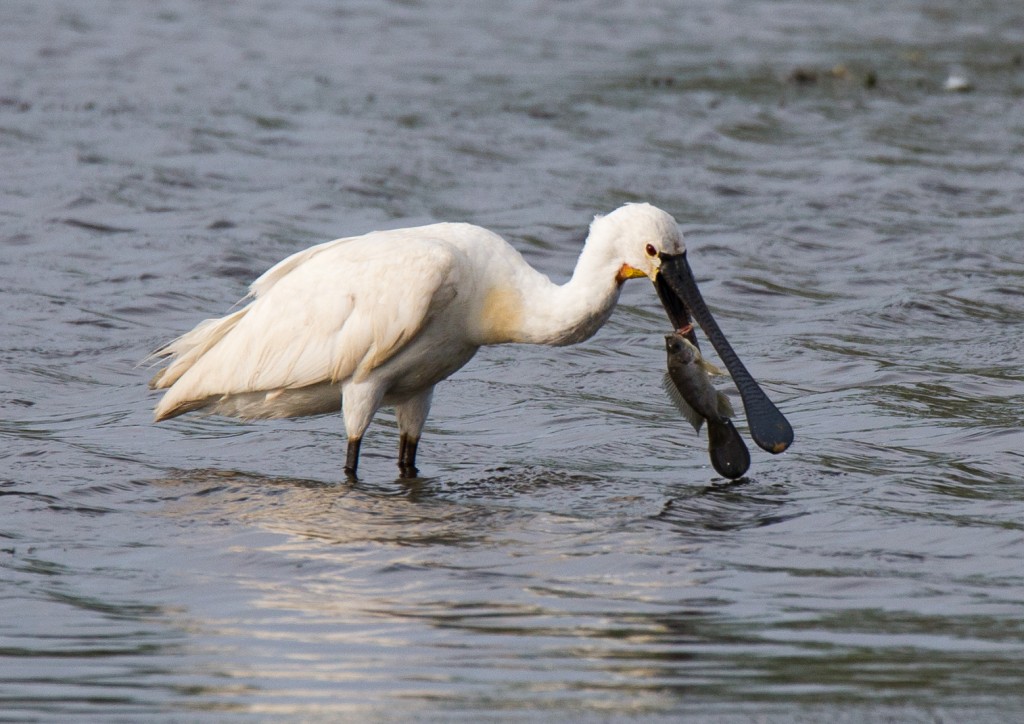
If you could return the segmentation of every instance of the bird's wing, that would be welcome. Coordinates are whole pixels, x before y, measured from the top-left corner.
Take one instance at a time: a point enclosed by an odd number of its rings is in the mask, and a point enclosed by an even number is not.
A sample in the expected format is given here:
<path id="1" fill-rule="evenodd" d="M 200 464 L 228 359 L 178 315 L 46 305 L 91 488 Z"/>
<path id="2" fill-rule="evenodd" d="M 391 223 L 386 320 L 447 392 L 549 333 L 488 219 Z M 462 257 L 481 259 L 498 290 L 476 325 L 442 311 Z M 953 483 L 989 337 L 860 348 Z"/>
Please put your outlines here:
<path id="1" fill-rule="evenodd" d="M 222 320 L 209 320 L 167 347 L 168 353 L 177 357 L 155 386 L 172 386 L 156 410 L 159 419 L 190 409 L 189 403 L 215 396 L 298 388 L 325 382 L 339 382 L 351 377 L 360 379 L 389 359 L 422 329 L 426 321 L 454 300 L 459 276 L 455 250 L 442 242 L 424 238 L 396 240 L 371 236 L 319 245 L 286 259 L 258 279 L 251 287 L 256 297 L 247 307 Z M 174 367 L 187 362 L 186 370 Z"/>
<path id="2" fill-rule="evenodd" d="M 343 238 L 322 243 L 292 254 L 270 268 L 254 281 L 249 288 L 249 297 L 258 297 L 265 294 L 282 278 L 286 276 L 295 269 L 303 265 L 316 255 L 343 245 L 358 242 L 359 238 Z"/>

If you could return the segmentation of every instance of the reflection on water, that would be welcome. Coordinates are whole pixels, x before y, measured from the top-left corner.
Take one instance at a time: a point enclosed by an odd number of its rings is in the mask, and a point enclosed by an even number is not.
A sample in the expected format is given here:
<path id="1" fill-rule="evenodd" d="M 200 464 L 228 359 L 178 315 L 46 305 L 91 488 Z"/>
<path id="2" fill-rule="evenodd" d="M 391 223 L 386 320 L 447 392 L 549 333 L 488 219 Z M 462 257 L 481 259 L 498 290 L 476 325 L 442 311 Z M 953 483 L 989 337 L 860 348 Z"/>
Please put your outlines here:
<path id="1" fill-rule="evenodd" d="M 0 143 L 9 173 L 0 174 L 0 470 L 0 720 L 426 719 L 863 720 L 1012 720 L 1022 708 L 1020 662 L 1024 650 L 1024 505 L 1020 421 L 1024 393 L 1020 237 L 1022 214 L 1020 8 L 1015 4 L 772 3 L 620 6 L 581 1 L 529 12 L 497 3 L 208 3 L 168 0 L 159 6 L 44 3 L 5 6 L 0 31 Z M 665 321 L 648 284 L 627 283 L 614 318 L 594 339 L 573 349 L 488 348 L 438 392 L 420 452 L 422 479 L 397 479 L 395 416 L 381 413 L 363 445 L 363 480 L 344 480 L 342 422 L 336 417 L 256 423 L 190 417 L 153 427 L 140 359 L 170 336 L 230 307 L 259 273 L 296 249 L 343 234 L 443 220 L 472 220 L 505 234 L 536 268 L 567 279 L 591 215 L 633 199 L 670 209 L 682 223 L 701 290 L 745 361 L 796 427 L 798 444 L 777 458 L 755 450 L 748 478 L 726 485 L 707 465 L 706 447 L 660 392 Z M 941 86 L 956 65 L 972 80 L 973 92 L 950 94 Z"/>
<path id="2" fill-rule="evenodd" d="M 720 531 L 725 532 L 770 525 L 783 522 L 791 516 L 800 515 L 796 512 L 784 513 L 787 498 L 784 490 L 766 491 L 753 492 L 749 489 L 755 485 L 742 478 L 740 482 L 709 486 L 697 494 L 681 500 L 669 500 L 659 518 L 671 521 L 683 531 L 698 531 L 698 536 L 704 536 L 709 531 Z"/>
<path id="3" fill-rule="evenodd" d="M 997 672 L 1020 655 L 1024 629 L 999 617 L 1000 605 L 963 600 L 964 613 L 929 613 L 930 604 L 908 607 L 890 595 L 936 578 L 934 541 L 907 541 L 903 551 L 878 547 L 876 537 L 861 535 L 847 515 L 810 511 L 798 500 L 815 494 L 752 481 L 700 488 L 664 501 L 611 498 L 603 516 L 572 511 L 573 493 L 553 488 L 580 484 L 579 474 L 538 474 L 533 495 L 549 500 L 545 510 L 494 494 L 485 506 L 481 490 L 507 484 L 504 473 L 475 481 L 466 496 L 437 478 L 368 486 L 260 476 L 232 471 L 196 470 L 146 482 L 151 492 L 165 502 L 157 514 L 194 529 L 223 531 L 213 549 L 209 538 L 182 544 L 187 561 L 200 558 L 205 576 L 195 576 L 187 563 L 175 567 L 199 593 L 187 611 L 162 618 L 201 635 L 208 656 L 221 660 L 219 675 L 244 684 L 226 698 L 260 690 L 261 710 L 279 714 L 343 713 L 366 707 L 366 686 L 399 699 L 443 700 L 449 710 L 488 710 L 489 692 L 496 678 L 533 708 L 658 712 L 679 696 L 696 705 L 727 697 L 762 702 L 884 702 L 890 697 L 927 707 L 936 687 L 966 691 L 983 679 L 988 690 L 1013 695 L 1013 683 Z M 828 516 L 836 530 L 831 539 L 797 545 L 779 527 L 797 525 L 802 515 Z M 765 531 L 761 558 L 748 560 L 737 531 Z M 242 641 L 255 641 L 244 663 L 229 654 Z M 224 690 L 197 697 L 199 708 L 224 700 Z M 552 675 L 569 686 L 550 687 Z M 969 579 L 959 595 L 971 598 Z M 400 660 L 381 652 L 401 651 Z"/>

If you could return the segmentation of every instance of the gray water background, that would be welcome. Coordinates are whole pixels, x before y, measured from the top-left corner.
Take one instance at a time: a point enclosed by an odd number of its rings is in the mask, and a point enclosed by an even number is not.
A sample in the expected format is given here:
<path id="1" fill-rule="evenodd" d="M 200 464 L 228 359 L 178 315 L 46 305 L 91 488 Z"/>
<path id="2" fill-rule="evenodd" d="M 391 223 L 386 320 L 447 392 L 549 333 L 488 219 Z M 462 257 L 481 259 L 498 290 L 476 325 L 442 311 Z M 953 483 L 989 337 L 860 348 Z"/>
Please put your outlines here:
<path id="1" fill-rule="evenodd" d="M 1002 1 L 582 2 L 75 2 L 8 0 L 0 14 L 0 720 L 123 721 L 323 720 L 1012 721 L 1024 710 L 1024 459 L 1021 452 L 1024 183 L 1024 5 Z M 743 359 L 790 418 L 798 436 L 791 451 L 775 458 L 756 450 L 748 480 L 728 486 L 710 470 L 703 444 L 660 392 L 666 321 L 649 283 L 630 281 L 609 324 L 585 345 L 558 349 L 509 346 L 487 349 L 439 389 L 420 452 L 421 480 L 397 480 L 394 416 L 382 412 L 366 437 L 360 484 L 344 482 L 342 422 L 337 416 L 253 424 L 190 416 L 154 427 L 143 356 L 204 318 L 226 313 L 258 274 L 291 252 L 338 236 L 441 220 L 467 220 L 499 231 L 535 266 L 559 280 L 568 278 L 592 214 L 644 199 L 676 215 L 704 293 Z M 972 80 L 970 93 L 942 89 L 952 71 Z"/>

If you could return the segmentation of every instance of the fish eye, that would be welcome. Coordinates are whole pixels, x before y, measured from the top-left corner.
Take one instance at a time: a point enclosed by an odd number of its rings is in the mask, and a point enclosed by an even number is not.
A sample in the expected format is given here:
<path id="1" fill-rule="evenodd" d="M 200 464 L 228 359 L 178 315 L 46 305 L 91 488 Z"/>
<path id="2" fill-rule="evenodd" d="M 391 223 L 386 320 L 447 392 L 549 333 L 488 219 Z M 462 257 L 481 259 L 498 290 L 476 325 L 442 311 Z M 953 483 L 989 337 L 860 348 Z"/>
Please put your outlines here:
<path id="1" fill-rule="evenodd" d="M 657 255 L 657 251 L 653 244 L 647 244 L 645 250 L 648 255 L 653 257 Z"/>

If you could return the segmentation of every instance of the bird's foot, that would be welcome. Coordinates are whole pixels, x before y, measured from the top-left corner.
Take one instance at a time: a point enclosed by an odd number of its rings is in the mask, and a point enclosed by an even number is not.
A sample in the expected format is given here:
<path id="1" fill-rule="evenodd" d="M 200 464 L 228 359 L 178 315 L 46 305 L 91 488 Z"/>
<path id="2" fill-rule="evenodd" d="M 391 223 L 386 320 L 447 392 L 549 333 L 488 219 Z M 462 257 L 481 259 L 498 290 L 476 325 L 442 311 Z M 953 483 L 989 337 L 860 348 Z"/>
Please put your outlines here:
<path id="1" fill-rule="evenodd" d="M 344 469 L 347 478 L 351 480 L 355 480 L 358 463 L 359 454 L 361 442 L 361 438 L 351 438 L 348 442 L 346 461 Z"/>
<path id="2" fill-rule="evenodd" d="M 405 478 L 413 478 L 418 477 L 418 470 L 415 464 L 416 453 L 418 444 L 418 439 L 404 433 L 400 434 L 400 441 L 398 461 L 400 472 L 400 477 Z"/>

